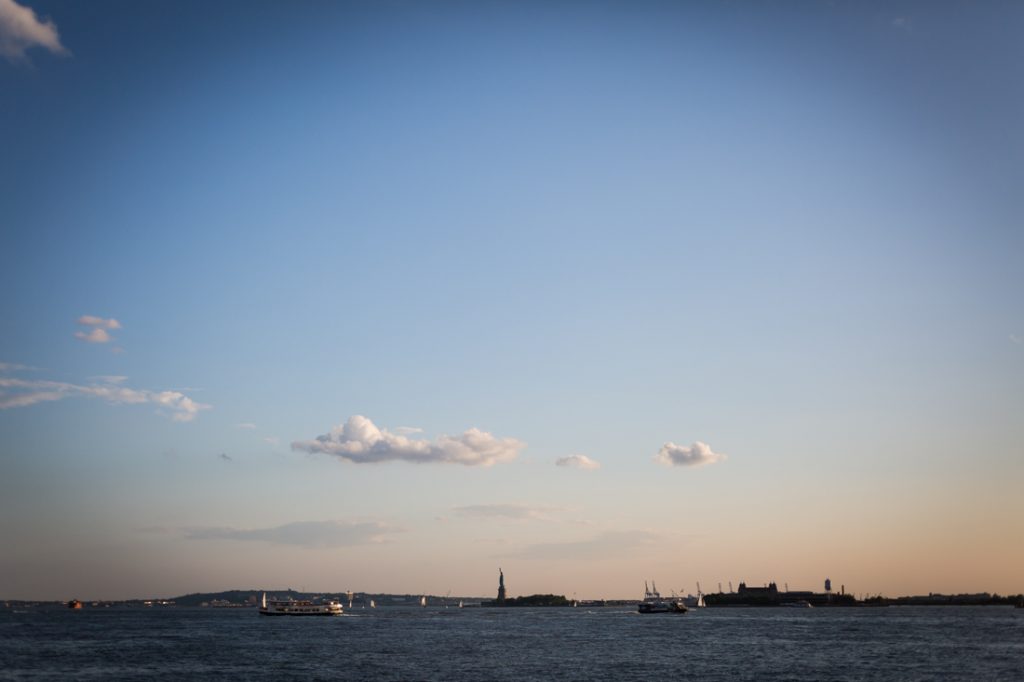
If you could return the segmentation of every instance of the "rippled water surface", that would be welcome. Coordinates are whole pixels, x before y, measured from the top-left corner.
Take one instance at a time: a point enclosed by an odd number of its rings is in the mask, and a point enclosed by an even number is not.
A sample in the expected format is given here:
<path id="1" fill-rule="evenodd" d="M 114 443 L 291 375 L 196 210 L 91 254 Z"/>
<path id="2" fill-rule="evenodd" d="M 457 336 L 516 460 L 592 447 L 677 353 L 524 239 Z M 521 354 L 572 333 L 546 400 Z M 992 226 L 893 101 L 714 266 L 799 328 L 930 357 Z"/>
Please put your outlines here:
<path id="1" fill-rule="evenodd" d="M 338 618 L 265 618 L 250 609 L 58 609 L 0 610 L 0 679 L 176 679 L 583 680 L 699 679 L 704 680 L 1024 680 L 1024 610 L 1001 607 L 917 607 L 825 609 L 703 609 L 683 615 L 640 615 L 627 608 L 455 609 L 394 607 L 354 612 Z"/>

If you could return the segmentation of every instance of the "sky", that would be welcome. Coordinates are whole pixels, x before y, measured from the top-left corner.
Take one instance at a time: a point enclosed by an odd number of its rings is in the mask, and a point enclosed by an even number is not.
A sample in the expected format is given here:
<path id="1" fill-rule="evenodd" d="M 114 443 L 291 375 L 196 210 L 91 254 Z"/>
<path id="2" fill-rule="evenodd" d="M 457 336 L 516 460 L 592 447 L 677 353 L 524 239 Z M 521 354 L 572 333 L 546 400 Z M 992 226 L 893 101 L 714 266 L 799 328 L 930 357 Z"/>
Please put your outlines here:
<path id="1" fill-rule="evenodd" d="M 589 598 L 639 598 L 644 580 L 684 593 L 774 580 L 793 589 L 821 589 L 826 577 L 857 595 L 1024 590 L 1024 191 L 1024 6 L 1017 2 L 490 2 L 247 2 L 0 0 L 0 567 L 0 597 L 10 599 L 120 599 L 239 588 L 492 595 L 502 567 L 509 594 L 554 593 Z"/>

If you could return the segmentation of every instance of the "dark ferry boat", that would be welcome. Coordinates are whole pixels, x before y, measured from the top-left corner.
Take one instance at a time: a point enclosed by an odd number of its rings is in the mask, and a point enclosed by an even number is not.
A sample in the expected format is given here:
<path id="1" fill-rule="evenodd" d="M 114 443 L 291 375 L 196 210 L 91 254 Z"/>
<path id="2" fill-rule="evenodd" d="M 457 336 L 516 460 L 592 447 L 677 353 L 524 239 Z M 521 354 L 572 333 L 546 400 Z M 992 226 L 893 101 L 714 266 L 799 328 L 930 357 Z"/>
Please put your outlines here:
<path id="1" fill-rule="evenodd" d="M 645 581 L 645 591 L 644 598 L 638 605 L 638 612 L 643 614 L 662 613 L 686 613 L 688 610 L 681 600 L 675 598 L 669 599 L 663 599 L 653 582 L 649 590 Z"/>

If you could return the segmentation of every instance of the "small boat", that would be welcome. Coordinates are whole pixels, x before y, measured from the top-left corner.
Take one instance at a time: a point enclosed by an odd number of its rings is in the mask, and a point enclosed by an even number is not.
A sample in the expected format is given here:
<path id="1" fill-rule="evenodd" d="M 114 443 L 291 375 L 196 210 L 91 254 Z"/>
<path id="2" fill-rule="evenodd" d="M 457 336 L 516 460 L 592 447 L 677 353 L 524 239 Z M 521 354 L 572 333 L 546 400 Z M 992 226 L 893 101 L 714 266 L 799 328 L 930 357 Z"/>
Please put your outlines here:
<path id="1" fill-rule="evenodd" d="M 684 603 L 678 599 L 663 599 L 652 580 L 652 582 L 649 590 L 645 581 L 645 589 L 644 598 L 638 605 L 638 612 L 642 614 L 663 613 L 686 613 L 688 610 Z"/>
<path id="2" fill-rule="evenodd" d="M 464 608 L 464 604 L 463 600 L 460 600 L 457 607 L 461 609 Z"/>
<path id="3" fill-rule="evenodd" d="M 372 598 L 369 603 L 371 609 L 375 609 L 376 607 L 375 601 Z"/>
<path id="4" fill-rule="evenodd" d="M 805 600 L 796 600 L 798 601 L 787 602 L 783 602 L 778 605 L 782 607 L 797 608 L 813 608 L 813 605 L 809 601 Z"/>
<path id="5" fill-rule="evenodd" d="M 259 615 L 274 616 L 339 616 L 343 614 L 342 604 L 333 600 L 321 603 L 317 603 L 310 600 L 274 600 L 268 601 L 264 592 L 262 599 Z"/>
<path id="6" fill-rule="evenodd" d="M 421 596 L 420 605 L 422 607 L 426 607 L 427 605 L 427 598 L 424 594 L 424 596 Z"/>
<path id="7" fill-rule="evenodd" d="M 83 608 L 83 604 L 80 600 L 76 599 L 71 599 L 66 605 L 68 609 L 75 610 L 79 610 Z"/>

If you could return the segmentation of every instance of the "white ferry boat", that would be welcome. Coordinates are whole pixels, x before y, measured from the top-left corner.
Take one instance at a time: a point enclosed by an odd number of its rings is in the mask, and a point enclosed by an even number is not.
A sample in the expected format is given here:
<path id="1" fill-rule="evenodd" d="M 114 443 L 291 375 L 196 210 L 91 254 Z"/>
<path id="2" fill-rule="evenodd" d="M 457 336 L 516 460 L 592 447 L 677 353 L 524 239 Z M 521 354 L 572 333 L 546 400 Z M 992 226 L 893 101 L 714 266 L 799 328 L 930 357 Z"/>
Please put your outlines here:
<path id="1" fill-rule="evenodd" d="M 276 616 L 337 616 L 342 615 L 343 611 L 342 605 L 336 601 L 330 601 L 322 603 L 315 603 L 309 600 L 285 600 L 281 601 L 275 600 L 268 601 L 264 592 L 262 599 L 259 615 Z"/>

